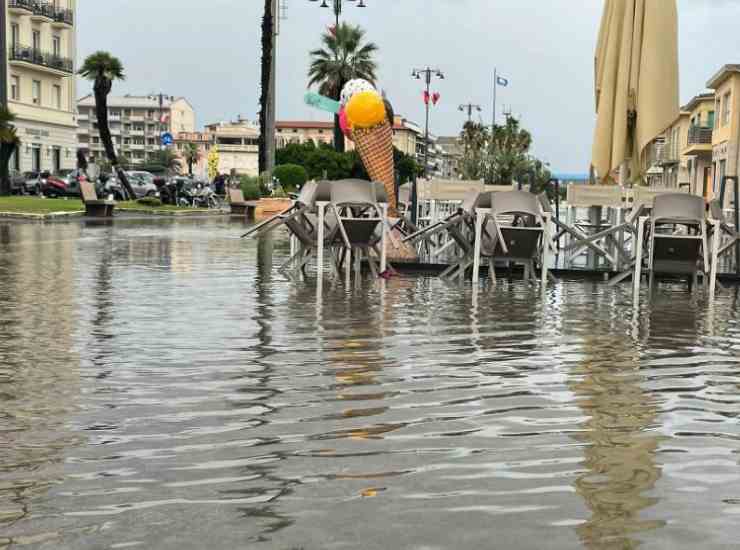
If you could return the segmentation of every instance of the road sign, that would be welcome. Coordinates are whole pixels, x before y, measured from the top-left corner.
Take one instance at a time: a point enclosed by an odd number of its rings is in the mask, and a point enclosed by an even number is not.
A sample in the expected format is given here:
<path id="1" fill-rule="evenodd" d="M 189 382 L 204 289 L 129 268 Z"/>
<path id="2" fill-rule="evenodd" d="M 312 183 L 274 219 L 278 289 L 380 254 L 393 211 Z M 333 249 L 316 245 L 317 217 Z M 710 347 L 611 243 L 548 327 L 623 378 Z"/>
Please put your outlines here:
<path id="1" fill-rule="evenodd" d="M 161 141 L 162 145 L 167 146 L 168 146 L 172 145 L 174 140 L 172 134 L 168 132 L 166 132 L 161 135 Z"/>

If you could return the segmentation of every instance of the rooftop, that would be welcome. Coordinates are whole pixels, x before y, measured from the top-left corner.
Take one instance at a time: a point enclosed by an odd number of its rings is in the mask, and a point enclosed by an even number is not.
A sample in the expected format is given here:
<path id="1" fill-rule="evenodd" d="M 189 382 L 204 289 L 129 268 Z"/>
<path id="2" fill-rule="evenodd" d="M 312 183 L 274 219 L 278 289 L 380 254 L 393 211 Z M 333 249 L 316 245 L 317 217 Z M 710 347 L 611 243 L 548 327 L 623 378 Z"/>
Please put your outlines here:
<path id="1" fill-rule="evenodd" d="M 706 92 L 697 95 L 690 100 L 685 106 L 681 107 L 681 111 L 686 111 L 690 112 L 694 110 L 701 102 L 708 101 L 714 102 L 714 92 Z"/>
<path id="2" fill-rule="evenodd" d="M 727 78 L 733 73 L 740 73 L 740 64 L 726 64 L 716 73 L 709 80 L 706 85 L 709 89 L 715 89 L 721 85 L 723 81 Z"/>
<path id="3" fill-rule="evenodd" d="M 122 96 L 108 96 L 108 107 L 150 108 L 155 109 L 159 109 L 159 95 L 138 96 L 136 95 L 126 95 Z M 78 101 L 78 106 L 85 107 L 95 107 L 95 100 L 93 94 L 82 97 Z M 163 96 L 163 107 L 168 108 L 175 102 L 185 98 L 181 97 Z"/>

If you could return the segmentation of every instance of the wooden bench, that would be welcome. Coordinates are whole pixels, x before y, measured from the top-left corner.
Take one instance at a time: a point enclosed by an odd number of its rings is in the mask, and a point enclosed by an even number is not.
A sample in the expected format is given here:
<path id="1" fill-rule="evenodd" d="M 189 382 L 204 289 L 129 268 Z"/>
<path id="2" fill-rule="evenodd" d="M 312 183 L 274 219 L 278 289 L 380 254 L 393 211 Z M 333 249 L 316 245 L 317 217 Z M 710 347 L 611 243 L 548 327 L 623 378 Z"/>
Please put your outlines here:
<path id="1" fill-rule="evenodd" d="M 250 218 L 254 217 L 255 211 L 255 203 L 245 201 L 242 190 L 240 189 L 229 189 L 229 194 L 230 212 L 232 216 L 237 216 L 245 218 Z"/>
<path id="2" fill-rule="evenodd" d="M 80 184 L 80 189 L 82 200 L 85 206 L 86 215 L 92 217 L 112 217 L 114 209 L 116 204 L 115 201 L 103 200 L 98 199 L 95 189 L 92 183 L 88 181 L 82 181 Z"/>

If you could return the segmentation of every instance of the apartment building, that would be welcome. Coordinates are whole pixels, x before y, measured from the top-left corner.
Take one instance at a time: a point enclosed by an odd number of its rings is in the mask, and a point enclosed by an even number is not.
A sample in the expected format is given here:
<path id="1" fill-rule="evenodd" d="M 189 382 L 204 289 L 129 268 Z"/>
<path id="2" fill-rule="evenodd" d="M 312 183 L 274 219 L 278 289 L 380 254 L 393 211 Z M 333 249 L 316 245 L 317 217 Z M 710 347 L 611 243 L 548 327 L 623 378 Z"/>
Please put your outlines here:
<path id="1" fill-rule="evenodd" d="M 714 90 L 714 109 L 717 114 L 714 118 L 711 146 L 711 158 L 713 175 L 712 188 L 715 195 L 719 194 L 721 183 L 725 176 L 739 177 L 740 151 L 740 64 L 724 65 L 707 83 L 707 87 Z"/>
<path id="2" fill-rule="evenodd" d="M 219 155 L 219 173 L 226 174 L 235 173 L 241 175 L 255 176 L 259 175 L 259 126 L 255 123 L 240 118 L 234 122 L 219 122 L 205 126 L 205 132 L 209 136 L 211 147 L 217 147 Z"/>
<path id="3" fill-rule="evenodd" d="M 322 144 L 334 145 L 334 123 L 327 121 L 277 121 L 276 126 L 276 135 L 277 147 L 281 148 L 291 143 L 305 143 L 312 140 L 316 145 Z M 394 120 L 394 135 L 393 140 L 394 146 L 404 153 L 412 156 L 416 156 L 417 144 L 422 137 L 422 131 L 416 124 L 400 116 L 396 116 Z M 346 140 L 346 150 L 350 151 L 354 149 L 354 143 L 350 140 Z"/>
<path id="4" fill-rule="evenodd" d="M 161 135 L 166 132 L 176 135 L 185 132 L 195 132 L 195 112 L 188 100 L 182 97 L 151 95 L 108 96 L 108 117 L 112 138 L 118 154 L 126 158 L 132 165 L 145 164 L 152 161 L 157 152 L 162 148 Z M 102 158 L 105 154 L 98 129 L 94 96 L 90 94 L 77 101 L 78 117 L 78 127 L 77 140 L 80 148 L 87 151 L 90 159 Z"/>
<path id="5" fill-rule="evenodd" d="M 22 145 L 11 160 L 10 167 L 23 172 L 47 170 L 54 172 L 75 168 L 77 143 L 75 108 L 76 88 L 75 66 L 76 50 L 76 0 L 6 0 L 8 25 L 3 34 L 7 44 L 8 62 L 7 82 L 9 107 L 16 117 L 15 124 Z"/>

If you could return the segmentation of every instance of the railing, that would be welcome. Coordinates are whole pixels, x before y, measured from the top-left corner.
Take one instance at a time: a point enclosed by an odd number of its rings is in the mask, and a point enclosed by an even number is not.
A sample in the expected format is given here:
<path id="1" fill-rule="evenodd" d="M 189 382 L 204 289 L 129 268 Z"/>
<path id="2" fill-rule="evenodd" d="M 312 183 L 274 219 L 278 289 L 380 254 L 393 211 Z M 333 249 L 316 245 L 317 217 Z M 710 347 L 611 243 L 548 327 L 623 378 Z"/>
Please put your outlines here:
<path id="1" fill-rule="evenodd" d="M 712 142 L 713 129 L 708 127 L 694 126 L 690 126 L 688 133 L 688 145 L 696 145 L 711 144 Z"/>
<path id="2" fill-rule="evenodd" d="M 71 26 L 74 22 L 74 13 L 72 9 L 58 8 L 52 3 L 36 0 L 8 0 L 8 7 L 11 9 L 23 9 L 30 12 L 35 15 L 46 17 L 60 23 L 67 24 Z"/>
<path id="3" fill-rule="evenodd" d="M 672 141 L 667 141 L 663 144 L 657 148 L 657 159 L 659 163 L 664 164 L 671 164 L 679 162 L 679 156 L 674 145 Z"/>
<path id="4" fill-rule="evenodd" d="M 74 73 L 74 62 L 72 59 L 63 57 L 49 52 L 45 52 L 39 49 L 26 46 L 16 45 L 10 48 L 10 57 L 11 61 L 20 61 L 34 64 L 69 73 Z"/>

